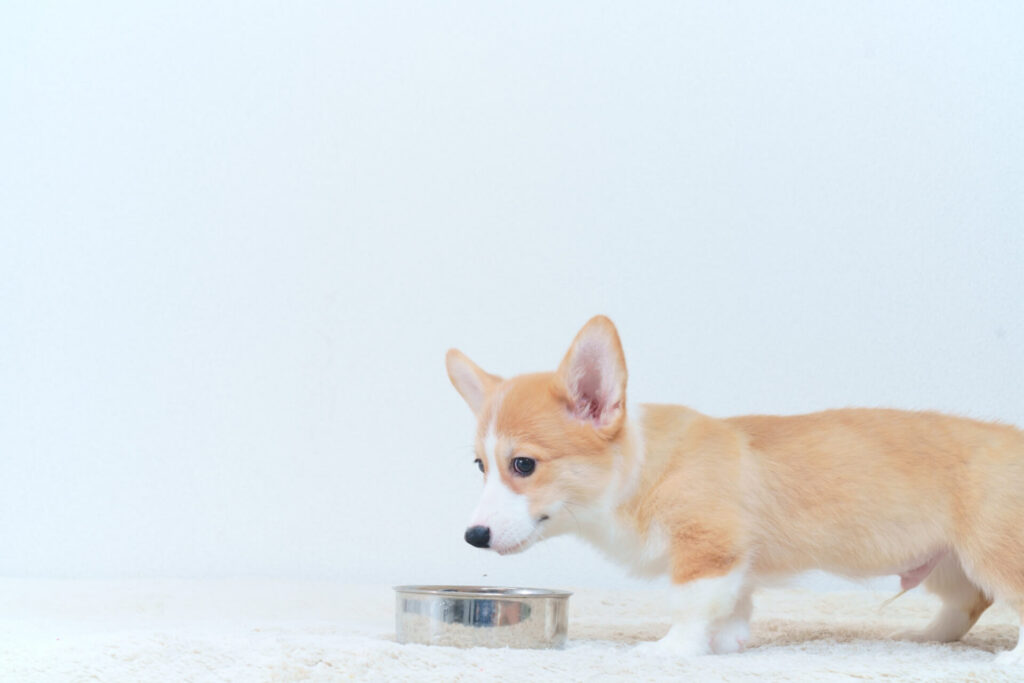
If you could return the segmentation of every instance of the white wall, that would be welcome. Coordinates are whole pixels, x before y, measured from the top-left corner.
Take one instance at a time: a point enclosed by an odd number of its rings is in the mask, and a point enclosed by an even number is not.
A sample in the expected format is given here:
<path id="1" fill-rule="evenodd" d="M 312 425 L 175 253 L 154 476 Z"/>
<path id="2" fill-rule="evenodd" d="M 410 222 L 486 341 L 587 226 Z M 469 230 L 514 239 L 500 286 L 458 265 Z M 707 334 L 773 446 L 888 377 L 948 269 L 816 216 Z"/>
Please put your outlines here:
<path id="1" fill-rule="evenodd" d="M 461 581 L 553 585 L 621 582 L 621 572 L 570 540 L 555 540 L 511 559 L 473 550 L 460 539 L 480 483 L 471 456 L 472 418 L 445 378 L 442 354 L 457 345 L 492 372 L 513 373 L 554 367 L 580 324 L 599 311 L 614 317 L 625 341 L 635 400 L 684 402 L 712 414 L 806 411 L 849 404 L 933 408 L 1024 423 L 1024 52 L 1022 3 L 404 3 L 166 3 L 162 6 L 24 3 L 0 9 L 0 573 L 8 575 L 271 575 L 388 582 Z"/>

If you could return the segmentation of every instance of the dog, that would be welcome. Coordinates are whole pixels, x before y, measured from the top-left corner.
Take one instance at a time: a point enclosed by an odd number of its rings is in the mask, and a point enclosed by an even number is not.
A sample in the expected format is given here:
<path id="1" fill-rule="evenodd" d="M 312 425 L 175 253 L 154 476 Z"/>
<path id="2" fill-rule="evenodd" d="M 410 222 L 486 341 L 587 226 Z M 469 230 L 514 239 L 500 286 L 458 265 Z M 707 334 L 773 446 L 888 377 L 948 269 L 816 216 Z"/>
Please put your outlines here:
<path id="1" fill-rule="evenodd" d="M 475 463 L 484 474 L 483 492 L 464 537 L 468 544 L 506 554 L 521 552 L 542 539 L 575 532 L 638 576 L 670 576 L 672 625 L 663 639 L 639 645 L 648 652 L 684 657 L 741 651 L 749 637 L 752 592 L 756 587 L 811 568 L 854 577 L 899 575 L 904 591 L 921 584 L 942 599 L 942 609 L 926 628 L 896 636 L 911 640 L 950 642 L 962 637 L 996 598 L 1005 601 L 1024 615 L 1024 433 L 1011 426 L 933 413 L 880 409 L 843 409 L 796 416 L 743 416 L 717 420 L 681 405 L 626 405 L 627 369 L 618 331 L 609 318 L 597 315 L 579 331 L 556 371 L 503 378 L 486 372 L 455 348 L 446 353 L 448 378 L 476 416 Z M 998 663 L 1024 667 L 1024 634 L 1013 650 L 999 654 Z"/>

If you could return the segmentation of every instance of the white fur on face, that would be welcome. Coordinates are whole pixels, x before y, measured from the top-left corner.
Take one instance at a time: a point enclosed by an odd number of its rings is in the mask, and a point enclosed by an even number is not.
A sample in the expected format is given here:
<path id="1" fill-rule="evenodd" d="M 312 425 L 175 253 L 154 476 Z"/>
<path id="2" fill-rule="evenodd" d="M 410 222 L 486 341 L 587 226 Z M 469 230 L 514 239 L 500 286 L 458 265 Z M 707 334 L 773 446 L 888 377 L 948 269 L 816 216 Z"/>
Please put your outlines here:
<path id="1" fill-rule="evenodd" d="M 485 439 L 484 448 L 487 465 L 487 473 L 484 489 L 478 505 L 471 518 L 470 526 L 484 526 L 490 528 L 490 547 L 500 554 L 507 554 L 523 550 L 537 540 L 537 526 L 530 514 L 528 498 L 511 490 L 504 482 L 498 468 L 505 466 L 506 458 L 499 458 L 497 453 L 498 441 L 492 421 Z"/>

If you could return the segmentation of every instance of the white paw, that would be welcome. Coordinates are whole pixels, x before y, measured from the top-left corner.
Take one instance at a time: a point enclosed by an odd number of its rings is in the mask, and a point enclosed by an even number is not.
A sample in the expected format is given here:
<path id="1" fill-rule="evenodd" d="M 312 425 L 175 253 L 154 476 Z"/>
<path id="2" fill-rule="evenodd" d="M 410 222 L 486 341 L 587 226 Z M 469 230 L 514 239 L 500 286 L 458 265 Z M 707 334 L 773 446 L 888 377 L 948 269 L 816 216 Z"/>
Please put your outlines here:
<path id="1" fill-rule="evenodd" d="M 935 640 L 931 638 L 926 630 L 904 630 L 891 633 L 888 637 L 891 640 L 918 642 L 929 642 Z"/>
<path id="2" fill-rule="evenodd" d="M 932 642 L 947 643 L 957 641 L 962 637 L 963 633 L 962 629 L 950 629 L 940 625 L 939 628 L 933 625 L 924 629 L 920 629 L 900 631 L 890 634 L 889 639 L 923 643 Z"/>
<path id="3" fill-rule="evenodd" d="M 995 663 L 996 666 L 1008 668 L 1017 667 L 1024 668 L 1024 648 L 1018 646 L 1012 650 L 1005 651 L 996 656 Z"/>
<path id="4" fill-rule="evenodd" d="M 697 639 L 681 637 L 671 630 L 666 636 L 656 641 L 649 641 L 637 644 L 634 651 L 644 657 L 655 657 L 686 658 L 709 654 L 711 650 L 708 642 L 703 642 Z"/>
<path id="5" fill-rule="evenodd" d="M 942 610 L 931 623 L 923 629 L 902 631 L 891 635 L 891 639 L 919 642 L 953 642 L 959 640 L 969 629 L 972 623 L 967 613 L 961 610 L 947 607 Z"/>
<path id="6" fill-rule="evenodd" d="M 714 635 L 711 641 L 711 650 L 717 654 L 731 654 L 741 652 L 745 647 L 750 637 L 749 623 L 745 620 L 736 619 L 725 622 Z"/>

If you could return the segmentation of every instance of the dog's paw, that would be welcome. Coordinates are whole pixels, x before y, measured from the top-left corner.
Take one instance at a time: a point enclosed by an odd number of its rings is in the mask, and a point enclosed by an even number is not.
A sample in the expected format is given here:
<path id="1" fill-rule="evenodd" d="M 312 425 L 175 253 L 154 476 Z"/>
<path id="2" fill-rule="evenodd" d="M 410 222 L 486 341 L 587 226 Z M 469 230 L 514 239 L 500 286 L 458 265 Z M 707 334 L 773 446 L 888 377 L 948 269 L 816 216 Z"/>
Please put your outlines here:
<path id="1" fill-rule="evenodd" d="M 946 606 L 925 628 L 898 632 L 890 636 L 891 639 L 918 642 L 936 642 L 945 643 L 957 641 L 967 632 L 973 623 L 968 613 L 963 610 Z"/>
<path id="2" fill-rule="evenodd" d="M 647 641 L 638 643 L 633 649 L 633 652 L 645 658 L 667 657 L 672 656 L 671 648 L 664 644 L 663 640 L 657 640 L 655 641 Z"/>
<path id="3" fill-rule="evenodd" d="M 691 638 L 685 638 L 670 630 L 666 636 L 656 641 L 649 641 L 640 643 L 634 648 L 634 652 L 644 657 L 675 658 L 686 658 L 709 654 L 711 653 L 710 643 Z"/>
<path id="4" fill-rule="evenodd" d="M 965 632 L 964 628 L 957 624 L 951 624 L 947 622 L 934 623 L 923 629 L 904 630 L 890 634 L 889 639 L 925 643 L 933 642 L 944 643 L 954 642 L 960 639 Z"/>
<path id="5" fill-rule="evenodd" d="M 634 652 L 645 658 L 665 658 L 682 659 L 704 655 L 710 653 L 710 648 L 706 645 L 702 647 L 695 644 L 679 644 L 662 640 L 643 642 L 635 646 Z"/>
<path id="6" fill-rule="evenodd" d="M 750 636 L 749 624 L 746 620 L 736 619 L 725 622 L 717 631 L 711 641 L 711 650 L 716 654 L 731 654 L 743 651 Z"/>
<path id="7" fill-rule="evenodd" d="M 1017 668 L 1024 669 L 1024 649 L 1019 645 L 1012 650 L 1004 651 L 996 656 L 994 663 L 997 667 L 1008 668 Z"/>
<path id="8" fill-rule="evenodd" d="M 908 630 L 902 630 L 893 632 L 888 635 L 889 640 L 916 642 L 921 643 L 936 641 L 926 629 L 910 629 Z"/>

